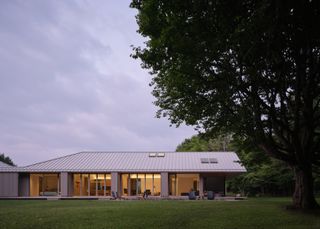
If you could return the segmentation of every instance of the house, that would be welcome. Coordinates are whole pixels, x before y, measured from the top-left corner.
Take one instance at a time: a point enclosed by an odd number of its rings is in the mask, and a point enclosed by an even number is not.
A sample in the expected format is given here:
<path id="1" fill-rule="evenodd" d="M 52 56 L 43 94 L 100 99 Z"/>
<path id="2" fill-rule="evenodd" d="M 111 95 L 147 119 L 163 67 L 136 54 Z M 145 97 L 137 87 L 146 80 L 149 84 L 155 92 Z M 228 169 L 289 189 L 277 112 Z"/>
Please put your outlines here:
<path id="1" fill-rule="evenodd" d="M 113 192 L 123 196 L 138 196 L 146 192 L 150 195 L 163 197 L 176 196 L 183 196 L 188 194 L 192 190 L 201 195 L 206 191 L 212 191 L 216 193 L 225 194 L 225 180 L 236 175 L 246 172 L 246 169 L 239 163 L 239 159 L 234 152 L 81 152 L 22 167 L 9 166 L 3 163 L 0 164 L 0 197 L 45 197 L 49 196 L 70 197 L 96 197 L 111 196 Z"/>

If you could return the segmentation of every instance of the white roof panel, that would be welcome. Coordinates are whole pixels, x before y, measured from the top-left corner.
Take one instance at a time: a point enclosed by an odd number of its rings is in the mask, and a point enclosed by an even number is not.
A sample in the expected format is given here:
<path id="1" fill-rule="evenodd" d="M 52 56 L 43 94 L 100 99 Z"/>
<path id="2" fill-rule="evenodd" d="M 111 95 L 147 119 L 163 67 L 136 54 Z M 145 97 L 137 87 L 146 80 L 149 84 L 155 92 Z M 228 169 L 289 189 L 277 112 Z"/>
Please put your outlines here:
<path id="1" fill-rule="evenodd" d="M 8 168 L 12 167 L 12 166 L 8 164 L 1 161 L 0 162 L 0 168 Z"/>
<path id="2" fill-rule="evenodd" d="M 156 152 L 159 153 L 164 153 L 164 157 L 151 157 L 149 156 L 151 152 L 82 152 L 74 154 L 38 163 L 23 167 L 4 168 L 0 168 L 0 171 L 11 170 L 9 171 L 28 172 L 232 172 L 237 173 L 246 172 L 246 169 L 238 162 L 239 160 L 238 156 L 233 152 Z M 201 163 L 201 158 L 216 158 L 219 163 Z"/>

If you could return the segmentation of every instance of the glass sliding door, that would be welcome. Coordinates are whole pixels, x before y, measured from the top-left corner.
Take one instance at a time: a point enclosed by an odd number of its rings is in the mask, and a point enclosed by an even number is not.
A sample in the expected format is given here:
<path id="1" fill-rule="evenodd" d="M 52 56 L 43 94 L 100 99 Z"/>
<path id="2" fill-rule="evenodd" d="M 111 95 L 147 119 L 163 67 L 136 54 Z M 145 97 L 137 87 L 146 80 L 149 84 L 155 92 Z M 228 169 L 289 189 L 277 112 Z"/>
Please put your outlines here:
<path id="1" fill-rule="evenodd" d="M 73 174 L 73 183 L 74 181 L 73 188 L 73 196 L 78 196 L 82 195 L 80 193 L 80 174 Z"/>
<path id="2" fill-rule="evenodd" d="M 158 196 L 160 196 L 161 192 L 161 175 L 159 174 L 153 174 L 153 195 Z"/>
<path id="3" fill-rule="evenodd" d="M 30 174 L 30 196 L 55 196 L 59 195 L 60 189 L 59 179 L 59 175 L 57 174 Z"/>
<path id="4" fill-rule="evenodd" d="M 170 174 L 169 177 L 169 194 L 172 195 L 183 196 L 187 196 L 191 190 L 196 192 L 196 195 L 199 191 L 199 174 Z"/>
<path id="5" fill-rule="evenodd" d="M 176 174 L 170 174 L 169 177 L 169 195 L 177 196 L 176 195 Z"/>
<path id="6" fill-rule="evenodd" d="M 152 195 L 154 194 L 153 187 L 153 174 L 146 174 L 146 190 L 148 194 L 148 195 Z"/>
<path id="7" fill-rule="evenodd" d="M 80 195 L 83 196 L 89 196 L 90 192 L 88 191 L 90 191 L 89 188 L 90 183 L 89 182 L 89 175 L 87 174 L 80 174 L 81 178 L 81 182 Z"/>
<path id="8" fill-rule="evenodd" d="M 137 193 L 138 190 L 137 189 L 137 174 L 130 174 L 130 195 L 133 196 L 137 195 L 138 191 Z"/>
<path id="9" fill-rule="evenodd" d="M 129 175 L 127 174 L 122 174 L 121 177 L 121 194 L 127 196 L 129 195 Z"/>
<path id="10" fill-rule="evenodd" d="M 143 195 L 144 192 L 147 191 L 148 195 L 160 195 L 161 191 L 161 175 L 159 174 L 145 174 L 139 173 L 141 174 L 122 174 L 121 177 L 121 187 L 122 195 L 129 195 L 134 196 L 139 195 Z"/>
<path id="11" fill-rule="evenodd" d="M 91 174 L 89 175 L 90 179 L 89 178 L 90 186 L 90 191 L 89 195 L 92 196 L 96 196 L 97 194 L 96 190 L 97 182 L 97 174 Z"/>
<path id="12" fill-rule="evenodd" d="M 110 189 L 111 191 L 111 173 L 107 174 L 101 173 L 103 174 L 73 174 L 73 184 L 74 190 L 73 195 L 76 196 L 110 196 L 111 194 Z"/>
<path id="13" fill-rule="evenodd" d="M 105 174 L 106 179 L 104 180 L 106 181 L 104 189 L 106 190 L 106 194 L 104 195 L 109 196 L 111 196 L 111 174 Z"/>
<path id="14" fill-rule="evenodd" d="M 144 193 L 145 189 L 146 182 L 145 181 L 145 174 L 138 174 L 138 176 L 137 184 L 138 190 L 137 188 L 138 192 L 137 194 L 139 195 Z"/>

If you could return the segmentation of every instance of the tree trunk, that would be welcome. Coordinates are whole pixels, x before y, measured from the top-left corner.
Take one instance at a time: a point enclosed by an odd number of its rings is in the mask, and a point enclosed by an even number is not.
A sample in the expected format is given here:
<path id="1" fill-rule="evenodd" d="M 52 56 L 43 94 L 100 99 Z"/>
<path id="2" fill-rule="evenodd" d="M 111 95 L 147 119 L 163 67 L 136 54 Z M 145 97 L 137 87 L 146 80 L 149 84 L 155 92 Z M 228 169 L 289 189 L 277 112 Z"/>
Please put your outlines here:
<path id="1" fill-rule="evenodd" d="M 295 181 L 295 190 L 293 196 L 293 203 L 295 208 L 306 209 L 314 209 L 319 208 L 319 206 L 316 201 L 315 199 L 313 186 L 314 182 L 312 174 L 312 171 L 310 167 L 307 167 L 303 169 L 296 167 L 295 169 L 294 167 Z"/>

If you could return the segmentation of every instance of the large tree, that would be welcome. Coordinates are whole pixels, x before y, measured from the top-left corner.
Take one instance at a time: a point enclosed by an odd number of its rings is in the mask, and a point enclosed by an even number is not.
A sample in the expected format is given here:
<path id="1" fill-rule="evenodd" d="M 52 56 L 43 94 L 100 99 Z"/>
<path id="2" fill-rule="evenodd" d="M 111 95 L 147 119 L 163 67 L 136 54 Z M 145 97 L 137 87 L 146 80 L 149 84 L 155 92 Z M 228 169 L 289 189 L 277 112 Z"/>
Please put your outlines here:
<path id="1" fill-rule="evenodd" d="M 130 6 L 139 10 L 136 18 L 139 26 L 138 32 L 147 39 L 144 47 L 136 47 L 133 57 L 142 59 L 142 67 L 149 69 L 152 75 L 153 95 L 158 99 L 154 102 L 159 107 L 158 116 L 167 116 L 172 123 L 178 125 L 183 122 L 200 128 L 207 132 L 215 131 L 223 128 L 251 140 L 270 156 L 284 161 L 294 169 L 296 184 L 293 200 L 295 208 L 318 208 L 313 192 L 314 178 L 312 174 L 319 168 L 320 162 L 320 114 L 319 110 L 320 96 L 320 32 L 319 28 L 320 16 L 320 1 L 310 0 L 257 1 L 247 0 L 201 0 L 197 1 L 183 0 L 170 1 L 158 0 L 133 0 Z"/>

